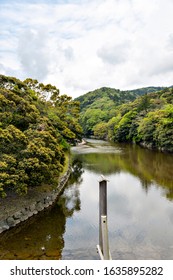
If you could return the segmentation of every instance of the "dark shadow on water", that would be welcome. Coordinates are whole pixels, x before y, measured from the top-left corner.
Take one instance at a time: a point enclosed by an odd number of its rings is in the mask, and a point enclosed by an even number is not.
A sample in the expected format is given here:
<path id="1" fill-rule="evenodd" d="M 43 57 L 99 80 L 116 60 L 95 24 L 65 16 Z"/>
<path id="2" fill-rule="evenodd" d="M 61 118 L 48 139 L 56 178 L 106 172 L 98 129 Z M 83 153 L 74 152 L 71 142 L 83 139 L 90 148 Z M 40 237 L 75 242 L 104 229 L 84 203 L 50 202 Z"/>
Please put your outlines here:
<path id="1" fill-rule="evenodd" d="M 43 211 L 20 225 L 5 232 L 0 235 L 0 259 L 57 259 L 61 259 L 62 255 L 62 251 L 64 247 L 64 240 L 63 236 L 65 232 L 66 228 L 66 219 L 72 216 L 75 211 L 80 211 L 81 205 L 79 188 L 78 187 L 81 181 L 81 176 L 83 172 L 82 165 L 80 161 L 74 161 L 72 165 L 73 171 L 70 178 L 64 191 L 58 199 L 54 206 L 48 209 Z M 74 183 L 76 183 L 69 195 L 68 191 Z"/>

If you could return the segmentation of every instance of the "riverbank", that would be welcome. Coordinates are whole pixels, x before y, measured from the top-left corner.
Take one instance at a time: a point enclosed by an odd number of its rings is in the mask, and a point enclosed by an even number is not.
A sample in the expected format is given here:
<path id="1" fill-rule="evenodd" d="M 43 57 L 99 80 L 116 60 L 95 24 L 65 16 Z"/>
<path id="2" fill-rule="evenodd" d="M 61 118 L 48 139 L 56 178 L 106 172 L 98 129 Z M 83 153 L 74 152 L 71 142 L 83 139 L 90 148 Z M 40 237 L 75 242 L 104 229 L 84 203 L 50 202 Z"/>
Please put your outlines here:
<path id="1" fill-rule="evenodd" d="M 87 135 L 85 139 L 92 139 L 104 141 L 109 142 L 111 144 L 127 144 L 136 145 L 142 148 L 145 148 L 147 150 L 156 151 L 169 154 L 173 154 L 173 146 L 170 146 L 169 149 L 164 147 L 156 147 L 153 142 L 148 142 L 144 141 L 138 142 L 133 141 L 127 142 L 115 142 L 109 139 L 107 138 L 109 137 L 103 137 L 101 138 L 92 136 L 88 136 L 87 138 Z M 87 141 L 87 140 L 85 142 L 86 145 Z"/>
<path id="2" fill-rule="evenodd" d="M 44 190 L 39 187 L 29 190 L 27 195 L 25 196 L 10 195 L 6 198 L 0 200 L 0 233 L 1 233 L 23 222 L 39 212 L 51 206 L 56 200 L 58 196 L 62 191 L 69 178 L 71 171 L 69 164 L 67 169 L 62 175 L 56 188 L 51 190 Z"/>

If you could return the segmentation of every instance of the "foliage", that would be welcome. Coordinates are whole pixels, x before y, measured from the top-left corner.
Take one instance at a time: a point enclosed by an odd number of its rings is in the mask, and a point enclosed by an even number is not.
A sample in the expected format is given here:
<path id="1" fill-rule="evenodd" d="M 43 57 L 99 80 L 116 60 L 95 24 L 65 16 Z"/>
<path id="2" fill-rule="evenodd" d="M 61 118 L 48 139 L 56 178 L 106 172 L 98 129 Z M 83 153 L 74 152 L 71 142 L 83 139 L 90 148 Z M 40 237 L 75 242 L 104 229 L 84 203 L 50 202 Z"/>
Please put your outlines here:
<path id="1" fill-rule="evenodd" d="M 4 197 L 8 191 L 14 191 L 20 194 L 27 193 L 28 189 L 43 184 L 56 184 L 60 173 L 65 165 L 65 153 L 69 148 L 70 144 L 81 138 L 82 130 L 78 122 L 79 116 L 79 102 L 72 100 L 69 96 L 59 94 L 59 90 L 54 86 L 41 84 L 36 80 L 28 79 L 23 82 L 15 78 L 0 75 L 0 195 Z"/>
<path id="2" fill-rule="evenodd" d="M 136 111 L 129 111 L 121 118 L 117 125 L 114 126 L 114 140 L 118 142 L 125 142 L 131 140 L 133 139 L 131 139 L 133 136 L 132 129 L 132 125 L 137 113 Z"/>
<path id="3" fill-rule="evenodd" d="M 140 96 L 145 94 L 149 92 L 154 92 L 163 89 L 158 87 L 152 87 L 144 88 L 133 90 L 125 91 L 121 91 L 118 89 L 104 87 L 99 89 L 89 92 L 75 99 L 75 100 L 80 102 L 80 110 L 81 108 L 80 117 L 80 123 L 83 129 L 85 135 L 94 135 L 94 127 L 101 122 L 108 122 L 112 118 L 117 115 L 117 111 L 124 103 L 124 114 L 128 112 L 129 110 L 128 106 L 129 102 L 133 101 Z M 138 110 L 147 109 L 148 106 L 150 106 L 150 99 L 149 101 L 146 95 L 143 99 L 141 99 L 138 105 Z M 122 112 L 122 107 L 121 110 Z"/>
<path id="4" fill-rule="evenodd" d="M 114 132 L 113 137 L 114 141 L 123 142 L 135 142 L 149 148 L 160 149 L 158 150 L 173 152 L 173 93 L 172 88 L 168 88 L 168 89 L 153 93 L 148 93 L 148 94 L 138 98 L 129 104 L 129 111 L 124 115 L 124 106 L 119 108 L 121 118 L 118 123 L 114 127 Z"/>
<path id="5" fill-rule="evenodd" d="M 125 91 L 123 92 L 119 90 L 107 88 L 102 88 L 86 94 L 77 98 L 81 103 L 80 122 L 83 128 L 84 134 L 89 135 L 93 135 L 97 138 L 102 139 L 107 139 L 116 142 L 131 142 L 139 144 L 145 147 L 165 151 L 173 152 L 173 88 L 159 88 L 151 87 L 149 88 L 145 88 L 129 91 Z"/>
<path id="6" fill-rule="evenodd" d="M 107 132 L 108 128 L 106 123 L 102 122 L 97 124 L 96 124 L 94 128 L 94 136 L 99 139 L 106 139 L 107 137 Z"/>
<path id="7" fill-rule="evenodd" d="M 161 149 L 160 150 L 173 152 L 173 105 L 169 104 L 164 106 L 163 109 L 159 109 L 152 112 L 148 113 L 146 117 L 142 119 L 139 125 L 138 130 L 138 142 L 143 142 L 151 145 L 151 147 L 157 148 Z"/>

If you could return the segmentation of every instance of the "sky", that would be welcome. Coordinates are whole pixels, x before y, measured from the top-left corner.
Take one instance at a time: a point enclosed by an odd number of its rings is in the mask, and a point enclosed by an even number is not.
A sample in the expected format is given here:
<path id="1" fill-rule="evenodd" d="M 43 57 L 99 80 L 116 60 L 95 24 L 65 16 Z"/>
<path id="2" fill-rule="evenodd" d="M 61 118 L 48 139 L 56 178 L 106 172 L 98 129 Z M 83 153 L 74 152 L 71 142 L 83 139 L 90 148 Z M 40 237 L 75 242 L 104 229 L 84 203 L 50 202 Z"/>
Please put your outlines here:
<path id="1" fill-rule="evenodd" d="M 0 0 L 0 74 L 17 77 L 21 80 L 32 78 L 44 83 L 50 83 L 60 89 L 60 93 L 67 94 L 73 98 L 104 86 L 124 90 L 150 86 L 173 86 L 173 0 L 71 0 Z"/>

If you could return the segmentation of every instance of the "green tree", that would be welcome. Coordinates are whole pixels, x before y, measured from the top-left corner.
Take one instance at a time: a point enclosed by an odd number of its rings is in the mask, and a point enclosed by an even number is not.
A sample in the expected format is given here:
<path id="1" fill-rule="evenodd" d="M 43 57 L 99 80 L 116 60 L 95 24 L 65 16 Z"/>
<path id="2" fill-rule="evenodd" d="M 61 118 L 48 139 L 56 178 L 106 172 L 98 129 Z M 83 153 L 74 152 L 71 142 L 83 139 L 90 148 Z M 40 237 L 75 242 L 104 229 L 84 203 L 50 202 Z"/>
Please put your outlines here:
<path id="1" fill-rule="evenodd" d="M 154 138 L 157 144 L 157 148 L 158 148 L 161 150 L 166 151 L 173 152 L 173 105 L 169 104 L 170 105 L 166 105 L 163 109 L 158 111 L 157 114 L 157 120 L 158 120 L 156 128 L 154 132 Z"/>
<path id="2" fill-rule="evenodd" d="M 135 111 L 131 111 L 127 113 L 121 118 L 121 119 L 118 124 L 114 127 L 114 140 L 120 142 L 124 142 L 131 141 L 133 137 L 133 134 L 131 128 L 135 118 L 137 114 L 137 112 Z"/>
<path id="3" fill-rule="evenodd" d="M 80 139 L 82 134 L 82 130 L 78 122 L 79 116 L 79 103 L 66 95 L 61 96 L 58 89 L 50 84 L 46 85 L 40 83 L 36 80 L 28 79 L 23 82 L 15 78 L 0 75 L 0 166 L 0 195 L 5 196 L 8 191 L 14 191 L 20 194 L 27 193 L 28 189 L 40 185 L 56 185 L 65 164 L 66 153 L 69 149 L 70 143 Z"/>
<path id="4" fill-rule="evenodd" d="M 102 139 L 107 140 L 108 138 L 108 128 L 106 123 L 102 122 L 94 126 L 93 130 L 94 132 L 94 136 L 99 139 Z"/>
<path id="5" fill-rule="evenodd" d="M 137 109 L 139 110 L 137 111 L 145 111 L 145 114 L 147 112 L 150 106 L 150 99 L 149 95 L 145 94 L 140 98 L 139 104 Z"/>

